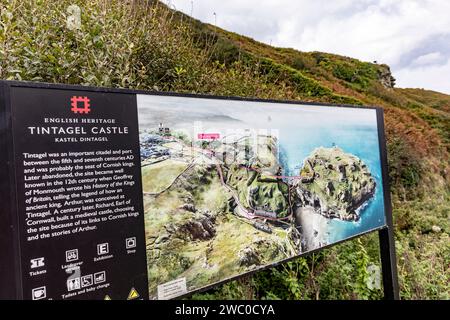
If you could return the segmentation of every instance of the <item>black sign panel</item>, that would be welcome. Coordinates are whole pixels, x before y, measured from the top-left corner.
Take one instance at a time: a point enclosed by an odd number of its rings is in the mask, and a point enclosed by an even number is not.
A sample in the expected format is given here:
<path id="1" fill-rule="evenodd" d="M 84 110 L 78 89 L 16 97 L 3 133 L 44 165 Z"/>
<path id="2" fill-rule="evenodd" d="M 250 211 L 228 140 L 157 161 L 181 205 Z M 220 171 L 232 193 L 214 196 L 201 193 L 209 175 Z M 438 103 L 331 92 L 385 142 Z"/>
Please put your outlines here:
<path id="1" fill-rule="evenodd" d="M 123 299 L 147 296 L 147 280 L 138 137 L 136 105 L 135 95 L 129 94 L 13 87 L 10 92 L 10 100 L 12 107 L 12 127 L 18 215 L 18 233 L 20 244 L 20 263 L 22 270 L 22 294 L 24 299 L 36 300 L 49 298 L 60 299 L 74 298 L 91 299 Z"/>

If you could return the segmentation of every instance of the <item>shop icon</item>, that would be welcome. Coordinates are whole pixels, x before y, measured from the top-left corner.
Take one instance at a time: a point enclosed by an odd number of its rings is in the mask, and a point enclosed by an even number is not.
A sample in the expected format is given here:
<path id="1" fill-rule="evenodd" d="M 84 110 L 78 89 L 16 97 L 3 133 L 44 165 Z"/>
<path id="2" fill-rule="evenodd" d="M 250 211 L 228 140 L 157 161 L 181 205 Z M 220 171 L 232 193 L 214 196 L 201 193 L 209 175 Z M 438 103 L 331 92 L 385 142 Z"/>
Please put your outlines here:
<path id="1" fill-rule="evenodd" d="M 102 283 L 106 281 L 106 276 L 105 271 L 100 271 L 102 272 L 98 272 L 94 274 L 94 283 L 97 284 Z"/>
<path id="2" fill-rule="evenodd" d="M 126 239 L 126 249 L 132 249 L 136 247 L 136 237 L 131 237 Z"/>
<path id="3" fill-rule="evenodd" d="M 47 287 L 43 286 L 41 287 L 40 287 L 32 289 L 32 300 L 38 300 L 45 299 L 46 297 L 46 288 Z"/>
<path id="4" fill-rule="evenodd" d="M 78 249 L 73 249 L 71 250 L 67 250 L 65 254 L 66 254 L 66 262 L 71 262 L 79 260 Z"/>

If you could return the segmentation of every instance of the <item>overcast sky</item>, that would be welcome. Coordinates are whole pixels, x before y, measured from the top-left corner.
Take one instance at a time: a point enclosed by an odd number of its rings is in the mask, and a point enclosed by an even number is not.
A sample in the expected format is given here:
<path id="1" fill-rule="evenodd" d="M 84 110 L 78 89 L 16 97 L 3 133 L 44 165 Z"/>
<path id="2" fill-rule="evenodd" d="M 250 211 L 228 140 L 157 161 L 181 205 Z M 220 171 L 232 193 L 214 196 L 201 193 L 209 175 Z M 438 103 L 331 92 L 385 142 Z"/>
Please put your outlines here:
<path id="1" fill-rule="evenodd" d="M 167 4 L 204 22 L 215 24 L 219 27 L 245 35 L 265 43 L 281 47 L 290 47 L 303 51 L 321 51 L 349 56 L 366 61 L 376 61 L 390 65 L 394 76 L 397 80 L 397 87 L 416 87 L 450 93 L 450 1 L 445 0 L 287 0 L 162 0 Z"/>

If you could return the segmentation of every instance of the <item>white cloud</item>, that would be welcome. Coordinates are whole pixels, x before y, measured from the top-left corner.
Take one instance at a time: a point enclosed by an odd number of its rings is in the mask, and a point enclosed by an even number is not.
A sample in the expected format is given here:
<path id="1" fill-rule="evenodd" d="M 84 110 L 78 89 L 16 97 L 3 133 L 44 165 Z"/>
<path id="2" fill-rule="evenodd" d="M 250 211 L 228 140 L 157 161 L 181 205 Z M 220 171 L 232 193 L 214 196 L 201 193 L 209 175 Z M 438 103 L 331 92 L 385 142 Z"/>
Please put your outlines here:
<path id="1" fill-rule="evenodd" d="M 345 55 L 368 61 L 375 61 L 390 64 L 399 85 L 422 86 L 429 89 L 440 90 L 450 93 L 450 87 L 437 82 L 435 77 L 427 78 L 427 76 L 447 72 L 445 61 L 450 57 L 450 46 L 428 48 L 433 39 L 444 36 L 450 37 L 450 0 L 338 0 L 334 1 L 324 0 L 309 1 L 305 0 L 226 0 L 169 0 L 178 9 L 203 21 L 217 25 L 228 30 L 249 36 L 263 42 L 278 46 L 295 48 L 304 51 L 321 51 Z M 421 80 L 415 85 L 410 79 Z M 421 73 L 423 77 L 413 77 L 412 75 Z"/>
<path id="2" fill-rule="evenodd" d="M 450 93 L 450 59 L 448 59 L 446 63 L 442 65 L 430 65 L 422 67 L 416 68 L 405 68 L 401 69 L 396 72 L 397 83 L 399 87 L 403 87 L 431 89 L 437 91 L 446 93 Z M 430 87 L 430 83 L 434 84 Z"/>

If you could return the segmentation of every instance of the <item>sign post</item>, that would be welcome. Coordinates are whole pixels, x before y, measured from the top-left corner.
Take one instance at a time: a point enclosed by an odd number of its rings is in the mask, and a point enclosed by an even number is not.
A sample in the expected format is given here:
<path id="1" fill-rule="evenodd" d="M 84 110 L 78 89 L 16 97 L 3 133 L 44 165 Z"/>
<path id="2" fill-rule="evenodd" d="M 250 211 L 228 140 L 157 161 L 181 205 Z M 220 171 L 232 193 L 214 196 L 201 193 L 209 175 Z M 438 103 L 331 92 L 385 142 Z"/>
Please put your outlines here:
<path id="1" fill-rule="evenodd" d="M 400 300 L 398 286 L 397 271 L 395 251 L 395 245 L 392 232 L 390 228 L 386 228 L 379 231 L 380 251 L 381 260 L 382 266 L 383 282 L 384 292 L 384 298 L 388 300 Z"/>
<path id="2" fill-rule="evenodd" d="M 165 93 L 21 82 L 1 81 L 0 87 L 0 297 L 18 299 L 171 299 L 185 296 L 370 232 L 379 232 L 385 298 L 399 299 L 382 109 L 377 108 Z"/>
<path id="3" fill-rule="evenodd" d="M 399 294 L 397 270 L 397 266 L 395 246 L 394 231 L 392 216 L 392 207 L 388 181 L 389 177 L 388 176 L 387 155 L 383 113 L 378 113 L 378 121 L 380 128 L 379 132 L 380 148 L 380 153 L 383 164 L 382 169 L 382 174 L 383 180 L 387 182 L 384 192 L 386 219 L 386 228 L 379 230 L 380 257 L 381 259 L 383 280 L 384 298 L 388 300 L 399 300 L 400 298 Z"/>

